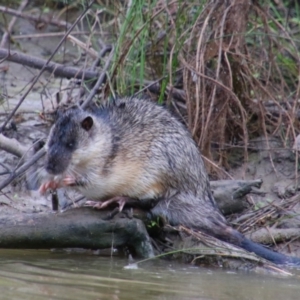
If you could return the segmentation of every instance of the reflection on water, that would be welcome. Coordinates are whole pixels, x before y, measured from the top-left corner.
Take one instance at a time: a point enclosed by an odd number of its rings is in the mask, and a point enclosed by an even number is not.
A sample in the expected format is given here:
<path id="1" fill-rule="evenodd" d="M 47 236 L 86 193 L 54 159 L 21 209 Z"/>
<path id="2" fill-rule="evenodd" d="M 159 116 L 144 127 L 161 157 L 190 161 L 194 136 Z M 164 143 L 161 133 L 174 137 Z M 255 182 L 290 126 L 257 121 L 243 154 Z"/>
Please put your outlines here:
<path id="1" fill-rule="evenodd" d="M 126 260 L 118 258 L 91 256 L 84 254 L 70 254 L 52 253 L 48 251 L 10 250 L 0 250 L 0 299 L 101 299 L 206 299 L 227 300 L 262 299 L 266 300 L 283 299 L 300 299 L 300 284 L 299 275 L 291 278 L 280 278 L 272 276 L 211 270 L 156 260 L 142 264 L 138 269 L 123 269 L 127 264 Z"/>

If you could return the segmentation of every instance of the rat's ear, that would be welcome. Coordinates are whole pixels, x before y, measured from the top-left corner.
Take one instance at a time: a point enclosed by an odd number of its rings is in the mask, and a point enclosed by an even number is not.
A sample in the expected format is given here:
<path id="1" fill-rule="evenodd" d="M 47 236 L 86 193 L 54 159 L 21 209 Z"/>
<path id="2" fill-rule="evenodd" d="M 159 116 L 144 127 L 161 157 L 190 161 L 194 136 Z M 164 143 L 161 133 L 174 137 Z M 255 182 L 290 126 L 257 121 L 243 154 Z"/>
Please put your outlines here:
<path id="1" fill-rule="evenodd" d="M 81 123 L 81 126 L 84 130 L 89 131 L 92 127 L 94 122 L 92 117 L 90 116 L 86 117 Z"/>

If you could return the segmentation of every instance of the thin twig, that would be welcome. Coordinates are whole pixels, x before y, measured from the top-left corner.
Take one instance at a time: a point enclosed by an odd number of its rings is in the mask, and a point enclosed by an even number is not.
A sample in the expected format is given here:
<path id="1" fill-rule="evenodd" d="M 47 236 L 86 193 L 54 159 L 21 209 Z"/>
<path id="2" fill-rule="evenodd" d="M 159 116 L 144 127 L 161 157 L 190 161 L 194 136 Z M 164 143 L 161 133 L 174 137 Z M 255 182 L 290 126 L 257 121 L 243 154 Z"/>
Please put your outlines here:
<path id="1" fill-rule="evenodd" d="M 8 123 L 20 106 L 27 96 L 42 74 L 46 69 L 48 65 L 53 58 L 55 54 L 59 49 L 64 42 L 66 38 L 75 27 L 79 21 L 80 21 L 90 8 L 94 2 L 94 0 L 93 0 L 89 2 L 84 10 L 72 25 L 58 44 L 57 46 L 43 67 L 40 71 L 38 75 L 37 75 L 28 89 L 21 98 L 19 102 L 15 107 L 6 120 L 2 126 L 1 131 L 2 132 L 5 128 Z"/>
<path id="2" fill-rule="evenodd" d="M 13 27 L 16 21 L 17 21 L 17 17 L 15 15 L 11 20 L 8 26 L 7 30 L 3 35 L 0 45 L 0 48 L 3 48 L 8 41 L 9 43 L 9 38 L 13 29 Z M 28 2 L 28 0 L 23 0 L 20 5 L 17 12 L 22 12 L 25 7 L 27 6 Z"/>
<path id="3" fill-rule="evenodd" d="M 33 155 L 31 159 L 24 164 L 19 168 L 13 172 L 12 172 L 10 176 L 3 181 L 0 185 L 0 190 L 1 190 L 9 184 L 16 178 L 22 174 L 31 166 L 38 160 L 45 155 L 45 148 L 41 148 L 35 155 Z"/>
<path id="4" fill-rule="evenodd" d="M 90 103 L 97 92 L 99 88 L 104 82 L 106 78 L 106 73 L 110 65 L 114 53 L 114 49 L 112 48 L 111 52 L 100 75 L 96 83 L 88 96 L 81 106 L 83 109 L 87 107 Z"/>
<path id="5" fill-rule="evenodd" d="M 85 43 L 83 42 L 71 35 L 70 34 L 67 38 L 72 44 L 76 44 L 78 47 L 82 49 L 87 53 L 94 59 L 95 59 L 99 56 L 98 55 L 97 51 L 93 49 L 89 43 Z"/>
<path id="6" fill-rule="evenodd" d="M 36 23 L 40 23 L 42 22 L 48 24 L 49 24 L 62 28 L 69 28 L 73 27 L 73 25 L 69 23 L 64 21 L 58 20 L 52 18 L 42 17 L 41 16 L 37 17 L 30 14 L 23 13 L 10 8 L 4 6 L 0 6 L 0 12 L 5 13 L 18 17 L 32 21 Z M 88 5 L 89 8 L 92 5 Z"/>
<path id="7" fill-rule="evenodd" d="M 60 37 L 65 35 L 65 32 L 46 32 L 42 33 L 37 33 L 18 35 L 11 35 L 11 39 L 13 40 L 32 39 L 47 38 L 56 37 Z M 82 35 L 86 35 L 90 34 L 90 31 L 73 31 L 72 34 L 72 36 Z M 101 33 L 97 32 L 93 33 L 96 35 L 101 35 Z"/>

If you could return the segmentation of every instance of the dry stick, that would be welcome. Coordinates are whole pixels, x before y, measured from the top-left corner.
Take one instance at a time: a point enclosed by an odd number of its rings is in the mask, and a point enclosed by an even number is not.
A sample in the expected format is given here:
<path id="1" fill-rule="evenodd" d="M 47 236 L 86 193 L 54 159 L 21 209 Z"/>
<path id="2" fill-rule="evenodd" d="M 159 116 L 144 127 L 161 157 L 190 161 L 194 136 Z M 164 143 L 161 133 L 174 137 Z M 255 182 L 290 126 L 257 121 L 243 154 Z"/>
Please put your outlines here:
<path id="1" fill-rule="evenodd" d="M 15 139 L 8 138 L 2 134 L 0 134 L 0 149 L 5 150 L 5 151 L 10 153 L 19 157 L 22 157 L 25 153 L 27 150 L 27 148 L 21 144 Z"/>
<path id="2" fill-rule="evenodd" d="M 111 52 L 99 77 L 96 83 L 88 96 L 81 106 L 83 109 L 87 107 L 90 103 L 93 98 L 97 92 L 101 84 L 104 83 L 106 77 L 106 73 L 113 57 L 114 51 L 113 47 L 111 51 Z M 103 50 L 107 51 L 106 49 Z"/>
<path id="3" fill-rule="evenodd" d="M 273 217 L 275 213 L 276 214 L 277 214 L 279 210 L 286 212 L 286 209 L 290 209 L 291 207 L 297 205 L 295 204 L 299 203 L 300 198 L 300 194 L 296 195 L 284 201 L 286 202 L 281 203 L 281 205 L 274 205 L 274 201 L 270 203 L 264 207 L 250 214 L 249 213 L 249 218 L 244 219 L 238 218 L 233 222 L 237 223 L 241 223 L 239 224 L 240 230 L 239 228 L 240 231 L 242 226 L 243 230 L 244 233 L 249 227 L 254 228 L 254 227 L 259 221 L 263 219 L 267 216 Z"/>
<path id="4" fill-rule="evenodd" d="M 48 61 L 21 53 L 16 51 L 11 51 L 4 49 L 0 49 L 0 59 L 4 58 L 8 61 L 18 63 L 23 65 L 41 70 L 39 77 L 43 71 L 47 71 L 51 73 L 55 76 L 71 78 L 85 78 L 83 79 L 88 80 L 96 78 L 100 75 L 99 72 L 92 71 L 86 70 L 81 70 L 78 68 L 66 66 L 56 63 L 50 61 L 57 50 L 57 48 L 54 53 Z M 62 38 L 65 39 L 66 35 Z M 29 90 L 30 91 L 31 87 Z"/>
<path id="5" fill-rule="evenodd" d="M 181 61 L 184 66 L 185 67 L 196 74 L 197 75 L 211 81 L 212 82 L 217 85 L 218 85 L 228 92 L 232 97 L 235 101 L 241 112 L 245 111 L 244 110 L 238 98 L 235 93 L 226 86 L 220 82 L 204 74 L 198 72 L 193 68 L 181 57 Z M 243 125 L 247 124 L 246 123 L 244 114 L 242 112 L 241 116 L 242 116 Z M 247 144 L 244 145 L 245 153 L 247 149 Z M 244 125 L 243 128 L 244 132 L 246 132 L 246 129 Z"/>
<path id="6" fill-rule="evenodd" d="M 43 33 L 34 33 L 30 34 L 14 35 L 11 36 L 12 40 L 27 39 L 35 39 L 44 38 L 57 37 L 64 36 L 65 34 L 65 32 L 45 32 Z M 73 31 L 72 34 L 72 36 L 81 35 L 86 35 L 90 34 L 90 31 Z M 101 35 L 101 33 L 95 32 L 94 35 Z"/>
<path id="7" fill-rule="evenodd" d="M 229 178 L 233 180 L 233 177 L 227 172 L 222 168 L 220 167 L 215 163 L 211 160 L 207 158 L 203 155 L 201 155 L 202 159 L 206 161 L 212 165 L 217 169 L 223 173 Z"/>
<path id="8" fill-rule="evenodd" d="M 224 35 L 224 27 L 225 21 L 230 9 L 232 8 L 233 4 L 230 4 L 223 13 L 223 16 L 221 22 L 221 26 L 220 39 L 218 52 L 217 65 L 215 76 L 216 80 L 219 81 L 220 76 L 221 64 L 222 58 L 221 60 L 222 54 L 222 45 L 224 41 L 223 39 Z M 214 109 L 216 98 L 216 92 L 217 88 L 214 84 L 211 99 L 208 112 L 206 116 L 205 117 L 205 123 L 203 129 L 202 127 L 201 136 L 202 140 L 203 138 L 203 133 L 209 132 L 208 127 L 210 123 Z M 195 123 L 193 134 L 194 135 L 197 124 Z M 203 143 L 203 140 L 200 141 Z M 200 77 L 198 80 L 200 81 Z M 198 92 L 195 93 L 198 94 Z"/>
<path id="9" fill-rule="evenodd" d="M 43 148 L 40 150 L 34 155 L 32 157 L 29 161 L 24 164 L 18 169 L 11 173 L 11 175 L 5 180 L 0 184 L 0 190 L 1 190 L 9 184 L 16 178 L 24 172 L 31 166 L 39 159 L 45 154 L 45 149 Z"/>
<path id="10" fill-rule="evenodd" d="M 67 32 L 58 45 L 44 66 L 27 91 L 21 99 L 15 108 L 9 116 L 2 127 L 2 131 L 4 129 L 6 125 L 19 107 L 26 97 L 45 69 L 47 65 L 53 57 L 54 55 L 62 44 L 67 36 L 80 20 L 86 13 L 93 3 L 95 1 L 91 1 L 84 10 Z M 20 175 L 24 172 L 39 159 L 45 154 L 45 149 L 43 148 L 37 152 L 28 162 L 23 165 L 9 176 L 5 181 L 0 184 L 0 190 L 1 190 L 9 184 L 12 180 Z"/>
<path id="11" fill-rule="evenodd" d="M 237 103 L 239 108 L 242 116 L 242 126 L 244 134 L 244 162 L 248 161 L 248 153 L 247 149 L 248 141 L 248 133 L 246 125 L 246 121 L 245 119 L 246 113 L 242 106 L 240 100 L 239 102 L 239 99 Z M 225 62 L 226 60 L 228 68 L 230 75 L 229 73 L 230 83 L 230 89 L 233 90 L 233 79 L 231 66 L 228 59 L 227 53 L 230 48 L 231 48 L 234 36 L 233 34 L 230 39 L 230 43 L 228 44 L 227 48 L 224 52 Z M 226 19 L 226 17 L 224 13 L 221 28 L 221 36 L 225 35 L 224 34 L 224 30 Z M 235 4 L 230 5 L 228 9 L 228 14 L 229 12 L 229 8 L 232 7 L 234 11 L 234 5 L 237 6 L 236 2 Z M 219 52 L 221 55 L 221 50 L 219 47 Z M 245 172 L 245 166 L 244 168 L 244 174 Z M 237 43 L 235 40 L 235 44 Z"/>
<path id="12" fill-rule="evenodd" d="M 158 94 L 159 96 L 160 90 L 160 86 L 159 81 L 160 81 L 166 77 L 167 76 L 164 76 L 159 79 L 153 82 L 144 80 L 144 83 L 149 85 L 146 86 L 141 90 L 134 94 L 135 95 L 137 95 L 141 93 L 146 90 L 148 90 L 152 93 Z M 166 87 L 166 91 L 171 94 L 173 98 L 183 102 L 187 101 L 186 100 L 186 94 L 184 90 L 173 87 L 174 86 L 167 85 Z"/>
<path id="13" fill-rule="evenodd" d="M 109 52 L 113 50 L 113 46 L 111 45 L 104 45 L 104 46 L 101 51 L 100 50 L 99 56 L 94 62 L 91 67 L 91 70 L 95 70 L 100 64 L 101 58 L 102 60 L 104 56 L 105 56 L 107 52 Z"/>
<path id="14" fill-rule="evenodd" d="M 214 11 L 216 6 L 217 6 L 217 2 L 209 12 L 204 21 L 200 32 L 199 39 L 197 44 L 196 63 L 195 69 L 200 73 L 205 64 L 204 61 L 204 55 L 205 51 L 203 51 L 201 45 L 206 44 L 203 41 L 205 34 L 205 30 L 209 24 L 210 18 Z M 198 121 L 200 113 L 199 112 L 201 99 L 200 101 L 200 84 L 201 86 L 200 78 L 198 77 L 196 82 L 195 87 L 196 92 L 195 93 L 196 100 L 195 115 L 194 113 L 195 118 L 193 126 L 191 129 L 192 136 L 196 136 L 195 135 L 198 125 Z M 205 104 L 204 106 L 205 97 L 202 97 L 202 116 L 206 115 L 204 114 L 204 110 Z M 204 130 L 203 130 L 201 130 L 200 139 L 199 139 L 202 144 Z M 202 129 L 206 128 L 205 127 L 204 120 L 206 118 L 202 118 L 202 125 L 201 123 Z M 191 111 L 189 118 L 192 114 Z M 189 106 L 189 110 L 191 109 Z M 196 22 L 195 25 L 196 27 Z"/>
<path id="15" fill-rule="evenodd" d="M 67 22 L 50 18 L 44 17 L 38 16 L 40 17 L 35 17 L 35 16 L 23 13 L 19 11 L 14 10 L 4 6 L 0 6 L 0 12 L 6 13 L 14 16 L 22 18 L 38 23 L 38 22 L 42 22 L 56 26 L 64 28 L 69 28 L 73 27 L 73 25 Z M 89 9 L 91 5 L 88 5 Z"/>
<path id="16" fill-rule="evenodd" d="M 97 12 L 90 29 L 91 34 L 88 37 L 85 44 L 88 46 L 86 47 L 92 48 L 90 47 L 92 44 L 92 38 L 93 38 L 96 26 L 98 24 L 99 20 L 97 17 L 98 13 L 98 10 Z M 93 48 L 91 50 L 95 51 L 95 57 L 94 61 L 92 65 L 89 69 L 94 71 L 96 68 L 96 67 L 100 65 L 100 60 L 102 59 L 106 52 L 106 49 L 103 53 L 103 48 L 99 55 Z M 96 82 L 96 78 L 93 80 L 89 81 L 83 89 L 80 89 L 79 93 L 79 99 L 83 97 L 86 93 L 86 92 L 91 90 L 95 84 Z M 87 56 L 86 56 L 84 65 L 88 64 L 87 63 Z M 75 41 L 77 40 L 74 36 Z M 79 47 L 80 47 L 79 43 L 78 46 Z M 79 56 L 80 57 L 81 57 L 80 53 Z"/>
<path id="17" fill-rule="evenodd" d="M 50 62 L 53 58 L 55 54 L 64 42 L 66 38 L 75 27 L 77 24 L 87 12 L 91 6 L 93 4 L 94 0 L 92 0 L 87 6 L 85 9 L 76 20 L 68 30 L 65 35 L 61 40 L 51 55 L 42 68 L 39 73 L 33 81 L 29 88 L 21 98 L 19 102 L 15 107 L 6 120 L 3 125 L 1 129 L 1 133 L 5 128 L 5 127 L 27 96 L 42 74 L 47 68 Z"/>
<path id="18" fill-rule="evenodd" d="M 14 25 L 17 19 L 17 18 L 15 15 L 11 20 L 11 21 L 8 26 L 7 30 L 3 35 L 0 45 L 0 48 L 4 47 L 7 41 L 8 43 L 9 39 L 9 38 Z M 17 12 L 22 12 L 23 9 L 27 6 L 28 2 L 28 0 L 23 0 L 20 5 Z"/>
<path id="19" fill-rule="evenodd" d="M 185 61 L 183 57 L 181 57 L 181 61 L 184 66 L 185 67 L 192 72 L 193 72 L 197 75 L 206 79 L 212 82 L 217 85 L 218 85 L 225 90 L 232 96 L 235 101 L 239 102 L 239 100 L 235 93 L 222 83 L 213 78 L 199 72 L 198 72 Z"/>
<path id="20" fill-rule="evenodd" d="M 85 43 L 83 42 L 71 35 L 70 34 L 67 38 L 74 46 L 74 44 L 76 45 L 90 55 L 93 59 L 97 59 L 98 55 L 97 51 L 95 51 L 91 46 L 90 48 L 90 43 Z M 92 28 L 91 32 L 93 30 Z"/>
<path id="21" fill-rule="evenodd" d="M 113 47 L 112 45 L 104 45 L 103 49 L 100 52 L 97 58 L 98 59 L 95 59 L 92 65 L 89 69 L 90 71 L 94 71 L 100 64 L 101 60 L 106 54 L 108 52 L 112 51 Z M 91 97 L 92 98 L 95 94 L 98 91 L 96 90 L 91 90 L 97 82 L 96 80 L 92 80 L 88 82 L 83 92 L 83 95 L 87 92 L 85 91 L 89 91 L 89 96 L 90 98 L 90 93 L 94 94 Z M 97 86 L 98 89 L 105 80 L 105 75 L 104 78 Z M 99 82 L 101 76 L 102 75 L 98 76 L 98 80 Z M 103 72 L 106 72 L 106 70 L 102 70 L 102 72 L 101 74 L 103 74 Z M 81 94 L 80 93 L 79 98 L 82 98 Z"/>

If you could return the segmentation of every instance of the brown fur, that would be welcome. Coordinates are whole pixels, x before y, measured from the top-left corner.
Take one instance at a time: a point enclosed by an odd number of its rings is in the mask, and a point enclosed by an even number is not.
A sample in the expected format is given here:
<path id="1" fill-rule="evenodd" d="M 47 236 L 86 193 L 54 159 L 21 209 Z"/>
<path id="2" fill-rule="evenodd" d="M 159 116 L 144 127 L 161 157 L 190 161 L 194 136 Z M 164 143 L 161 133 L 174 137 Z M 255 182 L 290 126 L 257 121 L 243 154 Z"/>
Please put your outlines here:
<path id="1" fill-rule="evenodd" d="M 162 216 L 173 225 L 184 225 L 190 228 L 202 230 L 219 238 L 240 246 L 276 262 L 285 262 L 290 260 L 283 255 L 274 253 L 248 240 L 239 233 L 228 226 L 225 219 L 219 210 L 212 195 L 207 174 L 199 151 L 190 134 L 184 126 L 164 108 L 149 101 L 135 98 L 125 98 L 116 100 L 111 104 L 107 104 L 93 112 L 84 111 L 78 108 L 72 108 L 63 113 L 58 119 L 51 131 L 47 145 L 47 155 L 46 170 L 59 181 L 68 176 L 75 178 L 78 190 L 89 199 L 103 201 L 109 198 L 118 196 L 134 198 L 143 203 L 156 200 L 157 204 L 151 211 L 154 216 Z"/>

